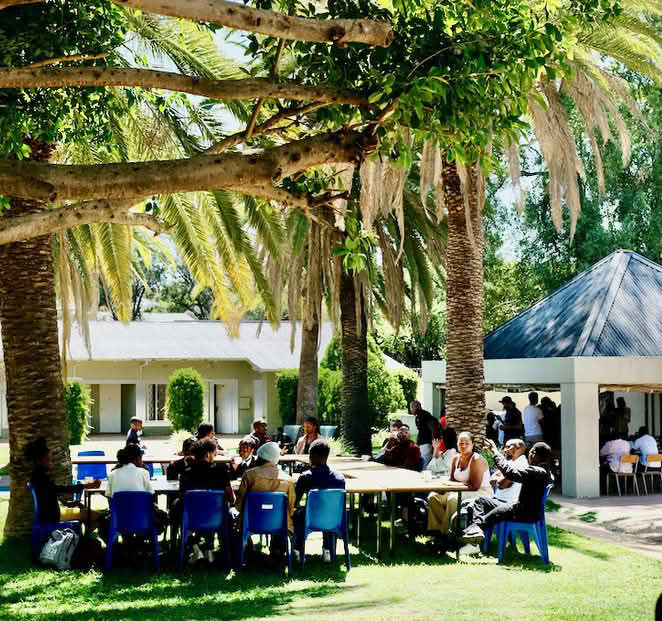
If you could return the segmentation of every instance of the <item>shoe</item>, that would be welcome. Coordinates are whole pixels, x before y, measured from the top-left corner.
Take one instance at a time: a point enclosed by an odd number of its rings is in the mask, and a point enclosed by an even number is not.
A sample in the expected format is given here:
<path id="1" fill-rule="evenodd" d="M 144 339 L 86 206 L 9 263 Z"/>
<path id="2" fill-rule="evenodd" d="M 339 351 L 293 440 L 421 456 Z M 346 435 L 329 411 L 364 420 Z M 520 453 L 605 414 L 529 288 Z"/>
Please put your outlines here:
<path id="1" fill-rule="evenodd" d="M 484 534 L 481 528 L 477 526 L 473 525 L 465 529 L 463 533 L 460 538 L 460 541 L 465 544 L 476 544 L 480 545 L 484 539 Z"/>
<path id="2" fill-rule="evenodd" d="M 467 544 L 459 549 L 459 554 L 462 555 L 468 556 L 480 554 L 481 552 L 480 548 L 476 545 L 471 544 Z"/>
<path id="3" fill-rule="evenodd" d="M 210 565 L 214 563 L 215 557 L 214 551 L 210 549 L 206 551 L 204 555 L 206 559 L 208 564 L 210 564 Z"/>
<path id="4" fill-rule="evenodd" d="M 190 556 L 189 562 L 190 564 L 194 564 L 203 559 L 204 555 L 197 544 L 194 544 L 192 547 L 191 558 Z"/>
<path id="5" fill-rule="evenodd" d="M 326 549 L 323 549 L 323 562 L 326 563 L 331 563 L 331 554 L 330 550 Z"/>

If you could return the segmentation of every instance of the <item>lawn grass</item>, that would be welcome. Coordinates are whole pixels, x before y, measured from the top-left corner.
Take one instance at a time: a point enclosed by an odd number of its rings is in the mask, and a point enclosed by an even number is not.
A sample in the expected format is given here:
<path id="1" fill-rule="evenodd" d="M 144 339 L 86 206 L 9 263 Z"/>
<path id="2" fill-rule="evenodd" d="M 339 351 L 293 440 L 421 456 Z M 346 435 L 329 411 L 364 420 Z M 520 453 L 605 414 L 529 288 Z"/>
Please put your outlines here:
<path id="1" fill-rule="evenodd" d="M 297 570 L 293 579 L 255 558 L 250 567 L 239 575 L 216 570 L 176 571 L 166 570 L 157 575 L 146 569 L 117 569 L 108 575 L 98 571 L 81 572 L 59 572 L 30 568 L 26 542 L 0 541 L 0 619 L 120 621 L 134 619 L 196 620 L 219 619 L 226 621 L 245 619 L 360 620 L 405 620 L 474 619 L 560 620 L 653 619 L 655 601 L 662 588 L 662 562 L 619 548 L 553 528 L 549 528 L 551 567 L 545 568 L 539 557 L 509 552 L 504 566 L 497 565 L 495 559 L 467 557 L 458 564 L 452 559 L 430 557 L 421 540 L 411 543 L 400 537 L 395 561 L 374 562 L 374 526 L 371 539 L 369 519 L 362 522 L 362 554 L 352 547 L 352 570 L 348 574 L 341 566 L 341 555 L 333 568 L 319 562 L 319 537 L 311 543 L 312 554 L 303 573 Z M 0 528 L 4 523 L 8 501 L 7 494 L 0 494 Z"/>

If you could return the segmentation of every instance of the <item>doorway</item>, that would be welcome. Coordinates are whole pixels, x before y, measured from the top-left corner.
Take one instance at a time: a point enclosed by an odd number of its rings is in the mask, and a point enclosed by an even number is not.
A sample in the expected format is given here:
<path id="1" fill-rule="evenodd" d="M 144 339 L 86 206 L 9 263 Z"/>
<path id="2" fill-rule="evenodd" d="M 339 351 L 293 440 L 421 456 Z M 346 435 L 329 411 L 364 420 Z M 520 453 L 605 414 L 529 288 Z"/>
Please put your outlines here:
<path id="1" fill-rule="evenodd" d="M 216 381 L 210 382 L 210 420 L 213 421 L 216 433 L 225 434 L 231 434 L 238 433 L 238 384 L 237 380 L 226 380 L 224 381 Z"/>

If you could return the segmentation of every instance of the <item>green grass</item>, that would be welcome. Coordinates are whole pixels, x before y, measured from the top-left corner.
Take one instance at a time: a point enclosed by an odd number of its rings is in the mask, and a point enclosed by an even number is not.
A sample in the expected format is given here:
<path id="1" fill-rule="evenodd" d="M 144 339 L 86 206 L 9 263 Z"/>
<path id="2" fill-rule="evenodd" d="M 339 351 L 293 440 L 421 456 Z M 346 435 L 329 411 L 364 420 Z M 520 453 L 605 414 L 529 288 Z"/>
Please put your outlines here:
<path id="1" fill-rule="evenodd" d="M 241 575 L 208 570 L 182 572 L 166 570 L 157 576 L 147 569 L 118 569 L 107 575 L 101 572 L 54 572 L 29 567 L 26 542 L 0 541 L 0 619 L 119 621 L 133 619 L 197 620 L 208 619 L 239 620 L 243 619 L 360 620 L 372 621 L 402 619 L 414 621 L 480 618 L 554 620 L 653 619 L 655 601 L 662 588 L 662 562 L 550 527 L 549 531 L 551 566 L 546 569 L 538 557 L 509 552 L 504 566 L 498 566 L 494 558 L 466 558 L 457 565 L 454 560 L 431 557 L 420 540 L 414 543 L 399 539 L 396 561 L 374 562 L 374 537 L 370 540 L 370 523 L 366 518 L 361 527 L 368 540 L 362 554 L 352 547 L 352 569 L 348 575 L 340 565 L 330 567 L 320 563 L 318 537 L 311 543 L 312 555 L 303 573 L 297 571 L 293 580 L 257 559 Z M 6 494 L 0 494 L 0 527 L 4 522 L 8 503 Z M 630 588 L 623 585 L 645 585 L 641 588 Z"/>

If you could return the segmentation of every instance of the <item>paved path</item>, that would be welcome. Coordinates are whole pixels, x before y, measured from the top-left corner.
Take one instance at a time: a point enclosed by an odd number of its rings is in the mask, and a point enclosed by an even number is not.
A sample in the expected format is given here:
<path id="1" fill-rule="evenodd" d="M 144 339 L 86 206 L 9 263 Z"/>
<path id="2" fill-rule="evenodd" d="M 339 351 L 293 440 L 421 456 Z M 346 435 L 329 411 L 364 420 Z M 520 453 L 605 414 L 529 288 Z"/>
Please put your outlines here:
<path id="1" fill-rule="evenodd" d="M 662 560 L 662 494 L 658 493 L 645 496 L 604 497 L 587 499 L 566 498 L 559 495 L 551 495 L 550 500 L 560 505 L 559 511 L 548 511 L 546 516 L 549 524 L 586 536 L 618 545 L 649 555 Z"/>

